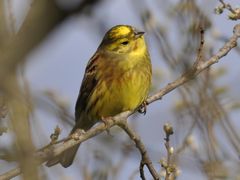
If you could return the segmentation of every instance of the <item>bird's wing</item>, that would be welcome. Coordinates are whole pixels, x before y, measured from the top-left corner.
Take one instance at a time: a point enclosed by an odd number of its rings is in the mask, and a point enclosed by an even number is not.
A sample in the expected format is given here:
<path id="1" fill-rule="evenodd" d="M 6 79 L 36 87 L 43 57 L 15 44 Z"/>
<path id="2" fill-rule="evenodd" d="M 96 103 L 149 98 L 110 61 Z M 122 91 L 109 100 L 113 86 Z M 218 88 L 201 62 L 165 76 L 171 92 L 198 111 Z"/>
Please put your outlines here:
<path id="1" fill-rule="evenodd" d="M 79 94 L 75 107 L 75 117 L 76 125 L 80 123 L 81 125 L 81 123 L 77 121 L 82 121 L 80 117 L 82 116 L 82 113 L 84 113 L 86 109 L 88 101 L 89 96 L 90 97 L 94 90 L 96 86 L 98 81 L 96 76 L 97 68 L 97 63 L 100 59 L 100 55 L 99 54 L 95 54 L 89 61 L 86 68 L 83 80 L 81 86 Z"/>

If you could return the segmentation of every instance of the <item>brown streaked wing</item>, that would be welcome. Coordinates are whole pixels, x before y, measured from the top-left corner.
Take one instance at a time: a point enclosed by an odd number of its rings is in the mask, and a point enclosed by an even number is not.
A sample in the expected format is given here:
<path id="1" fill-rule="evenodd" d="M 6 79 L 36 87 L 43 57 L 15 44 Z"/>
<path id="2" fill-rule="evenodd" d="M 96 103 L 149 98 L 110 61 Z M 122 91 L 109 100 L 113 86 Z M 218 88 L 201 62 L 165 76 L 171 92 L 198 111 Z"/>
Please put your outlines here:
<path id="1" fill-rule="evenodd" d="M 88 99 L 91 95 L 96 86 L 98 81 L 96 75 L 97 61 L 98 61 L 100 56 L 97 54 L 95 54 L 89 61 L 86 67 L 84 76 L 79 93 L 77 101 L 75 107 L 75 121 L 79 121 L 77 120 L 80 119 L 81 113 L 86 110 Z"/>

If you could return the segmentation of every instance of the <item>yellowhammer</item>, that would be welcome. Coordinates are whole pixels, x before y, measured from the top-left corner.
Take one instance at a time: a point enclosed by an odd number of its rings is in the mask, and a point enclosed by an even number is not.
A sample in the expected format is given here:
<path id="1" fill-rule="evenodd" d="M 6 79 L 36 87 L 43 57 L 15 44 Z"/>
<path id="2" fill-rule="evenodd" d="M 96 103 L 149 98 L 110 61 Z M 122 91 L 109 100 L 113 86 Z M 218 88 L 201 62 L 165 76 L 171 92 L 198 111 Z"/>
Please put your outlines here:
<path id="1" fill-rule="evenodd" d="M 118 25 L 111 28 L 105 35 L 101 43 L 96 52 L 90 60 L 87 65 L 75 108 L 75 116 L 76 124 L 71 132 L 72 134 L 77 129 L 88 130 L 99 120 L 103 117 L 109 117 L 128 110 L 133 110 L 143 103 L 147 96 L 150 87 L 152 74 L 150 57 L 148 51 L 143 35 L 144 33 L 131 26 L 125 25 Z M 46 165 L 51 166 L 59 162 L 60 162 L 63 167 L 67 167 L 71 165 L 79 145 L 78 145 L 64 152 L 61 156 L 54 160 L 49 161 Z"/>

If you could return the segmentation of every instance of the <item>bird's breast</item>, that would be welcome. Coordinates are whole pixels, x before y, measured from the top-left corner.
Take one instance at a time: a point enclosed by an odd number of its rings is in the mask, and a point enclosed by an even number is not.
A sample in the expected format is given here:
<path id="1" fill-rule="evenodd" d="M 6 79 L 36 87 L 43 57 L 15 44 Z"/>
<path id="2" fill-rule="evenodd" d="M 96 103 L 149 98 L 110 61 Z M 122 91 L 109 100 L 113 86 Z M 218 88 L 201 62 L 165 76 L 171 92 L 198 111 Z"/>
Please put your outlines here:
<path id="1" fill-rule="evenodd" d="M 94 115 L 98 118 L 104 117 L 113 116 L 121 112 L 129 110 L 133 110 L 141 104 L 145 99 L 147 95 L 151 80 L 151 76 L 149 71 L 143 68 L 139 69 L 134 68 L 127 71 L 113 71 L 110 73 L 105 72 L 105 77 L 101 78 L 99 81 L 95 91 L 92 97 L 96 97 L 91 100 L 94 105 L 93 109 Z"/>

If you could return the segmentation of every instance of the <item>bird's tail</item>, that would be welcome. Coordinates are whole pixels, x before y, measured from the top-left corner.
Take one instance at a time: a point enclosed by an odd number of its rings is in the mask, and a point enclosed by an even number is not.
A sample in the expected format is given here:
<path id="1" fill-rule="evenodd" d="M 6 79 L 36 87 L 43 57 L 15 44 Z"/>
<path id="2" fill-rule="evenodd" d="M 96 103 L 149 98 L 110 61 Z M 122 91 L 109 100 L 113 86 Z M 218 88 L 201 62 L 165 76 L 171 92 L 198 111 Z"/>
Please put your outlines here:
<path id="1" fill-rule="evenodd" d="M 46 166 L 50 167 L 55 165 L 59 163 L 64 167 L 66 168 L 68 167 L 72 164 L 78 149 L 81 143 L 79 144 L 78 144 L 74 146 L 69 149 L 65 150 L 64 152 L 57 156 L 49 160 L 46 164 Z M 76 125 L 72 130 L 70 134 L 70 136 L 73 132 L 74 133 L 77 128 Z"/>
<path id="2" fill-rule="evenodd" d="M 64 167 L 66 168 L 70 166 L 72 164 L 78 149 L 80 145 L 81 144 L 78 144 L 69 149 L 65 151 L 61 154 L 60 155 L 55 157 L 47 162 L 46 165 L 46 166 L 50 167 L 55 165 L 59 163 Z"/>
<path id="3" fill-rule="evenodd" d="M 60 159 L 60 163 L 63 167 L 67 168 L 68 167 L 72 164 L 78 149 L 80 145 L 81 144 L 78 144 L 73 147 L 69 149 L 64 152 Z"/>
<path id="4" fill-rule="evenodd" d="M 81 144 L 78 144 L 64 151 L 64 152 L 57 156 L 52 159 L 49 160 L 46 164 L 46 166 L 50 167 L 55 165 L 59 163 L 64 167 L 66 168 L 70 166 L 72 164 L 78 149 L 80 145 Z M 80 123 L 76 123 L 76 124 L 73 128 L 70 134 L 70 135 L 74 133 L 76 130 L 76 129 L 80 128 L 86 131 L 91 128 L 94 124 L 96 122 L 92 121 L 89 121 L 88 119 L 84 121 L 83 120 L 79 121 L 81 120 L 77 121 Z M 82 115 L 81 117 L 86 117 Z"/>

